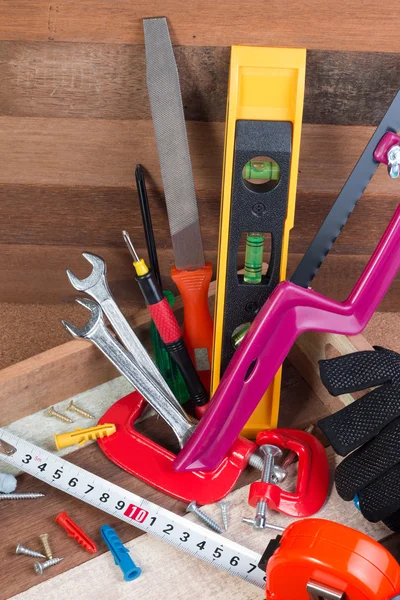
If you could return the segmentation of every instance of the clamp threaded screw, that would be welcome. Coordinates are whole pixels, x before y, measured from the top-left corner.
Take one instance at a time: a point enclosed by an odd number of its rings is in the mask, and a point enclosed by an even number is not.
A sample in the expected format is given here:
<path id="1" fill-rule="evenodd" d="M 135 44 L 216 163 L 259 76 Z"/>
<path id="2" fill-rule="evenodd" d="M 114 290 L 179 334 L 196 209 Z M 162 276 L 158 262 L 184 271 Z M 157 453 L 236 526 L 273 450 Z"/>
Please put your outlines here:
<path id="1" fill-rule="evenodd" d="M 51 547 L 49 541 L 49 537 L 47 533 L 45 534 L 41 534 L 39 537 L 41 541 L 46 556 L 49 560 L 53 559 L 53 555 Z"/>
<path id="2" fill-rule="evenodd" d="M 44 570 L 48 568 L 57 564 L 63 560 L 63 558 L 53 558 L 46 561 L 41 563 L 42 562 L 36 561 L 33 566 L 35 573 L 38 575 L 42 575 Z"/>
<path id="3" fill-rule="evenodd" d="M 277 484 L 282 483 L 286 479 L 287 475 L 287 471 L 285 466 L 274 465 L 274 471 L 272 479 L 272 483 Z M 252 453 L 249 458 L 249 465 L 257 470 L 262 471 L 264 466 L 264 462 L 263 458 L 256 453 Z"/>
<path id="4" fill-rule="evenodd" d="M 276 446 L 267 444 L 260 447 L 260 451 L 264 456 L 264 467 L 262 472 L 261 482 L 272 483 L 272 479 L 273 475 L 275 458 L 282 455 L 282 452 L 280 448 Z M 256 511 L 255 528 L 259 528 L 263 529 L 266 521 L 267 505 L 266 501 L 260 500 L 257 505 Z"/>
<path id="5" fill-rule="evenodd" d="M 276 446 L 268 444 L 260 446 L 259 450 L 264 455 L 264 461 L 261 479 L 261 482 L 266 483 L 273 483 L 275 462 L 275 458 L 281 456 L 282 452 L 280 448 Z M 246 519 L 244 522 L 253 524 L 254 529 L 263 529 L 267 526 L 266 522 L 267 504 L 265 500 L 260 500 L 257 504 L 256 511 L 256 515 L 255 519 Z"/>
<path id="6" fill-rule="evenodd" d="M 68 411 L 72 411 L 78 414 L 83 417 L 93 420 L 96 418 L 92 415 L 92 414 L 76 405 L 72 399 L 67 406 L 66 409 Z"/>
<path id="7" fill-rule="evenodd" d="M 51 406 L 46 413 L 46 415 L 51 417 L 52 416 L 64 422 L 69 424 L 73 423 L 73 420 L 69 417 L 55 410 L 54 406 Z"/>
<path id="8" fill-rule="evenodd" d="M 218 524 L 202 511 L 198 507 L 195 501 L 193 501 L 186 507 L 186 512 L 192 512 L 197 515 L 199 519 L 200 519 L 209 526 L 213 530 L 220 534 L 222 533 L 222 529 Z"/>
<path id="9" fill-rule="evenodd" d="M 46 558 L 46 556 L 41 553 L 29 549 L 22 546 L 21 542 L 18 542 L 15 552 L 17 554 L 25 555 L 36 558 Z"/>

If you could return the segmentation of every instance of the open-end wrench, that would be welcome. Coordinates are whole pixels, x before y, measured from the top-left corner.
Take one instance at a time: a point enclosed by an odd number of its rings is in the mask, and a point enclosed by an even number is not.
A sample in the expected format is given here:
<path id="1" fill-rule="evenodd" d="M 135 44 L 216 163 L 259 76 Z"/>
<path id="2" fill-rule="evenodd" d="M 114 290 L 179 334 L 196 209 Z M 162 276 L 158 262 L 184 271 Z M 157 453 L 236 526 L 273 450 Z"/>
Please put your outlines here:
<path id="1" fill-rule="evenodd" d="M 189 418 L 180 405 L 174 403 L 164 394 L 147 373 L 143 373 L 143 369 L 133 361 L 130 355 L 113 336 L 106 326 L 102 310 L 98 303 L 85 298 L 81 298 L 76 301 L 89 310 L 91 315 L 87 324 L 83 327 L 79 328 L 66 321 L 62 321 L 63 325 L 73 337 L 89 340 L 95 344 L 119 371 L 139 392 L 170 426 L 174 432 L 181 448 L 182 448 L 195 429 L 195 424 Z"/>
<path id="2" fill-rule="evenodd" d="M 107 267 L 105 261 L 100 257 L 92 253 L 84 252 L 81 254 L 93 267 L 91 274 L 84 279 L 78 279 L 68 268 L 66 272 L 70 282 L 77 291 L 84 292 L 90 296 L 99 304 L 122 343 L 131 354 L 134 362 L 149 374 L 156 383 L 159 388 L 170 400 L 175 405 L 180 406 L 178 402 L 145 349 L 125 318 L 114 299 L 109 288 L 107 281 Z"/>

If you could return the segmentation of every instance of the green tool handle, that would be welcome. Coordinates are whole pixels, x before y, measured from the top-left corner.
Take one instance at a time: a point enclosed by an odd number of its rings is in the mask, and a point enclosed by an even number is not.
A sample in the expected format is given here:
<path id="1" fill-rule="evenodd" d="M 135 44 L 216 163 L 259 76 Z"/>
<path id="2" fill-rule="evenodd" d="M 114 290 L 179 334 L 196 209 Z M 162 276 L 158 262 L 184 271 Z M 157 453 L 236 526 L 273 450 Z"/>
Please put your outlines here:
<path id="1" fill-rule="evenodd" d="M 151 321 L 151 340 L 156 364 L 170 389 L 181 404 L 183 404 L 189 400 L 190 396 L 183 378 L 177 365 L 171 357 L 166 347 L 159 334 L 153 321 Z M 165 290 L 163 293 L 171 307 L 175 304 L 175 298 L 171 291 Z"/>

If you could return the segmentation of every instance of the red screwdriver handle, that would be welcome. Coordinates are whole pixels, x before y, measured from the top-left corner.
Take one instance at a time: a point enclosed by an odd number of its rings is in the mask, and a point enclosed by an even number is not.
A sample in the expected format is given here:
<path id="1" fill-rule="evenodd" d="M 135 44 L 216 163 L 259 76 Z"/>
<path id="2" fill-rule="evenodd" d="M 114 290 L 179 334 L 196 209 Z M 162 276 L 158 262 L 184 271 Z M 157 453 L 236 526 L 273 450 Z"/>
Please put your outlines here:
<path id="1" fill-rule="evenodd" d="M 205 409 L 200 410 L 200 407 L 205 407 L 208 402 L 208 394 L 195 368 L 187 348 L 184 343 L 180 328 L 175 316 L 166 298 L 164 296 L 161 301 L 153 304 L 148 304 L 148 308 L 157 329 L 169 353 L 178 366 L 182 374 L 192 400 L 196 407 L 196 416 L 201 417 Z"/>
<path id="2" fill-rule="evenodd" d="M 212 275 L 212 263 L 206 263 L 205 267 L 192 271 L 181 271 L 172 266 L 171 277 L 177 286 L 182 297 L 184 309 L 184 320 L 183 335 L 190 354 L 202 381 L 208 391 L 210 387 L 210 368 L 212 356 L 213 323 L 208 304 L 208 290 Z"/>
<path id="3" fill-rule="evenodd" d="M 174 342 L 180 339 L 182 335 L 179 325 L 173 312 L 165 296 L 161 301 L 156 304 L 148 304 L 148 309 L 151 315 L 152 319 L 161 338 L 165 344 Z"/>

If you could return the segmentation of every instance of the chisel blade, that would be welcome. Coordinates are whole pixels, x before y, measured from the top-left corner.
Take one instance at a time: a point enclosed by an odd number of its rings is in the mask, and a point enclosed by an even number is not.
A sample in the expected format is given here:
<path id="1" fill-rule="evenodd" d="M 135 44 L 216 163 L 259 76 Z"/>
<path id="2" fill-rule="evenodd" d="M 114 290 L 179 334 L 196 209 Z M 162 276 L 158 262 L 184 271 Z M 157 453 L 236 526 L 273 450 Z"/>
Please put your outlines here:
<path id="1" fill-rule="evenodd" d="M 169 33 L 167 22 L 165 18 L 144 19 L 144 29 L 147 83 L 163 183 L 176 268 L 180 270 L 194 270 L 204 267 L 205 263 L 194 183 L 178 72 Z"/>

